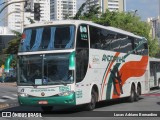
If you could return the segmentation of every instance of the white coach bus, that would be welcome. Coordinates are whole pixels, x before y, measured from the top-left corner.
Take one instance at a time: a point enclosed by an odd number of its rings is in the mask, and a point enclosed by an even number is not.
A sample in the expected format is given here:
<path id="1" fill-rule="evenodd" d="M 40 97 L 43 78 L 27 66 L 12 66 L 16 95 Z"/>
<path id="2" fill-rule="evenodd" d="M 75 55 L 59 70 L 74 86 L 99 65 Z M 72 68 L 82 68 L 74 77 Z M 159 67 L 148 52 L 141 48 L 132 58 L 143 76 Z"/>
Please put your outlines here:
<path id="1" fill-rule="evenodd" d="M 160 59 L 158 58 L 149 58 L 150 68 L 150 72 L 149 87 L 152 88 L 156 88 L 154 87 L 160 88 Z"/>
<path id="2" fill-rule="evenodd" d="M 96 102 L 126 97 L 132 102 L 138 100 L 140 94 L 147 93 L 149 90 L 149 61 L 147 40 L 144 38 L 123 30 L 112 27 L 107 27 L 86 21 L 75 20 L 67 20 L 65 21 L 57 21 L 33 24 L 25 28 L 22 36 L 22 40 L 19 48 L 17 70 L 18 68 L 18 98 L 20 105 L 41 106 L 43 110 L 52 110 L 53 106 L 60 105 L 68 105 L 72 106 L 84 104 L 87 110 L 92 110 L 95 108 Z"/>

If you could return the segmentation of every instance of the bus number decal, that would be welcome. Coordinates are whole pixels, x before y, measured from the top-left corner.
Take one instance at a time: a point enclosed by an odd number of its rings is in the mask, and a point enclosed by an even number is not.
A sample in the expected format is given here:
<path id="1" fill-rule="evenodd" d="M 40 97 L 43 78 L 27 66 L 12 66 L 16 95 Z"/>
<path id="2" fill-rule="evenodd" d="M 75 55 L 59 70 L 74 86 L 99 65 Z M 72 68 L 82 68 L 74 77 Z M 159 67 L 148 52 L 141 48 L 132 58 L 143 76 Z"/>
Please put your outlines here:
<path id="1" fill-rule="evenodd" d="M 82 90 L 78 91 L 76 93 L 76 98 L 82 98 Z"/>
<path id="2" fill-rule="evenodd" d="M 88 38 L 87 27 L 85 26 L 80 26 L 81 39 L 82 40 L 88 40 Z"/>

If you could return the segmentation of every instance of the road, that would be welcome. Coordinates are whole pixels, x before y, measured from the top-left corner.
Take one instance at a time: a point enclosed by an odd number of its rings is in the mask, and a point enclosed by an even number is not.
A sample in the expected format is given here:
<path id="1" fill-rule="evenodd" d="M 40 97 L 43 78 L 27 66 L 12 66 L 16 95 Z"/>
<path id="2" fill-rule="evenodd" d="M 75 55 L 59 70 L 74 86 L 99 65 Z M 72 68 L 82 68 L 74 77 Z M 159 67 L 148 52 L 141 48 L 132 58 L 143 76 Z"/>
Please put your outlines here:
<path id="1" fill-rule="evenodd" d="M 141 113 L 150 114 L 148 113 L 160 114 L 160 90 L 153 90 L 148 94 L 146 94 L 141 96 L 139 101 L 138 102 L 128 103 L 123 99 L 111 101 L 103 102 L 98 103 L 95 110 L 92 112 L 88 111 L 84 111 L 83 106 L 80 106 L 72 108 L 67 108 L 63 109 L 60 107 L 55 108 L 51 113 L 47 114 L 42 114 L 42 118 L 39 118 L 39 120 L 47 120 L 51 118 L 52 117 L 58 117 L 55 119 L 61 119 L 61 120 L 65 119 L 66 120 L 66 118 L 71 120 L 76 118 L 77 119 L 93 119 L 91 120 L 103 119 L 110 118 L 108 119 L 119 120 L 124 119 L 128 120 L 128 118 L 128 117 L 117 117 L 116 115 L 124 114 L 128 114 L 130 113 L 134 115 Z M 17 90 L 15 86 L 6 86 L 0 85 L 0 106 L 1 106 L 0 110 L 4 112 L 12 112 L 25 113 L 26 111 L 32 113 L 37 113 L 41 114 L 42 112 L 41 108 L 40 107 L 24 106 L 19 106 L 17 99 L 17 95 L 16 94 Z M 156 119 L 158 120 L 160 118 L 154 117 L 141 117 L 141 119 L 149 120 L 152 119 Z M 2 118 L 5 120 L 12 119 L 10 118 Z M 131 119 L 134 116 L 130 117 L 129 118 Z M 25 120 L 28 118 L 22 118 Z M 134 117 L 136 120 L 137 118 L 138 117 Z"/>

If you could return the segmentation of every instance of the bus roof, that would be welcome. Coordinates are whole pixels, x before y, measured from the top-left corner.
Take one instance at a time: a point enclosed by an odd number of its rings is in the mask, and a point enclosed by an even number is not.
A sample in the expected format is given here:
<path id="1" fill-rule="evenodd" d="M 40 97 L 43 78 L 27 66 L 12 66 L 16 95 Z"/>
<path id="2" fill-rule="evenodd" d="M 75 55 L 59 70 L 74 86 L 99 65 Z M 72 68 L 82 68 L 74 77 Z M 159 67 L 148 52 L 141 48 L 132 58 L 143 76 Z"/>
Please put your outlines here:
<path id="1" fill-rule="evenodd" d="M 133 37 L 141 39 L 146 39 L 143 37 L 139 36 L 127 31 L 117 28 L 109 26 L 105 26 L 94 23 L 91 21 L 77 20 L 58 20 L 54 21 L 49 21 L 37 23 L 31 24 L 26 26 L 25 28 L 36 27 L 41 26 L 56 25 L 72 24 L 74 24 L 78 26 L 80 24 L 88 24 L 94 26 L 95 26 L 106 29 L 112 31 L 122 34 L 123 34 Z"/>
<path id="2" fill-rule="evenodd" d="M 149 60 L 149 61 L 154 62 L 160 62 L 160 58 L 154 58 L 150 57 Z"/>

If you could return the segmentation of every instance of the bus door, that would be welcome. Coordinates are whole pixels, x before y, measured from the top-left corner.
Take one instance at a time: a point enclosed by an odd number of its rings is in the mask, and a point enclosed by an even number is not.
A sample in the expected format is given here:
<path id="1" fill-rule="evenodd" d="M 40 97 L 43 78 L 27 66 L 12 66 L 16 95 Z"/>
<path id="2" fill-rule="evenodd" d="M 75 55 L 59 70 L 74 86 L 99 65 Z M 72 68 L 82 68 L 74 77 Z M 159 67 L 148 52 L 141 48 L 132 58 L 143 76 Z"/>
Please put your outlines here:
<path id="1" fill-rule="evenodd" d="M 87 87 L 85 86 L 86 82 L 84 82 L 85 77 L 87 72 L 88 67 L 89 55 L 89 48 L 88 31 L 88 26 L 86 25 L 80 25 L 77 32 L 76 50 L 76 84 L 78 87 L 76 89 L 76 104 L 81 104 L 85 102 L 87 100 L 88 96 Z"/>
<path id="2" fill-rule="evenodd" d="M 157 76 L 156 72 L 157 74 L 156 66 L 156 62 L 153 62 L 152 65 L 152 69 L 154 80 L 154 86 L 156 86 Z"/>

